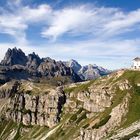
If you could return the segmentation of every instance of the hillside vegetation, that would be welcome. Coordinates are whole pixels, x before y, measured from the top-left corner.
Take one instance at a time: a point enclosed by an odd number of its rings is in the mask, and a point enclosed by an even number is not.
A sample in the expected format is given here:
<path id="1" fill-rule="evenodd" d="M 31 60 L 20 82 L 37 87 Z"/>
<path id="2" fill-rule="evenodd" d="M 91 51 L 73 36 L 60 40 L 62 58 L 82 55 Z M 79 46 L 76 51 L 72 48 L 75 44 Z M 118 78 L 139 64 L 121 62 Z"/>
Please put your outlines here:
<path id="1" fill-rule="evenodd" d="M 112 140 L 116 139 L 123 140 L 134 139 L 139 138 L 140 132 L 140 71 L 123 70 L 115 72 L 107 76 L 102 77 L 92 81 L 57 87 L 51 86 L 47 84 L 35 83 L 25 81 L 19 84 L 15 91 L 11 92 L 11 83 L 7 83 L 7 85 L 2 85 L 0 88 L 0 93 L 4 96 L 0 96 L 0 107 L 1 113 L 0 118 L 0 139 L 3 140 L 92 140 Z M 8 88 L 8 84 L 9 86 L 9 91 Z"/>

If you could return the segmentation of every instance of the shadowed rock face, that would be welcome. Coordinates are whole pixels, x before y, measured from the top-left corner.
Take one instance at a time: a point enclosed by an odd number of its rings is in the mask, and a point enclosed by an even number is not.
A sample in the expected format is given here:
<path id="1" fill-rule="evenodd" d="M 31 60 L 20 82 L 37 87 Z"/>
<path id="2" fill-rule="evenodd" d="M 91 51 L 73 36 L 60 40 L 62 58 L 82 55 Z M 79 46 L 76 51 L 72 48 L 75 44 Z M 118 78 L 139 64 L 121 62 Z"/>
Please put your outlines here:
<path id="1" fill-rule="evenodd" d="M 25 66 L 27 62 L 27 58 L 25 54 L 21 49 L 14 48 L 12 49 L 8 49 L 8 50 L 5 55 L 4 59 L 1 61 L 1 65 L 7 66 L 18 65 L 16 64 L 23 65 Z"/>
<path id="2" fill-rule="evenodd" d="M 1 61 L 0 65 L 0 83 L 3 83 L 11 79 L 16 79 L 20 80 L 21 79 L 33 79 L 44 78 L 59 77 L 63 76 L 62 77 L 66 76 L 70 78 L 70 80 L 74 82 L 78 82 L 84 80 L 96 79 L 97 78 L 101 76 L 106 75 L 110 73 L 111 72 L 101 67 L 94 65 L 81 66 L 78 62 L 72 59 L 72 60 L 65 62 L 60 61 L 56 61 L 48 57 L 46 58 L 41 58 L 36 54 L 33 52 L 31 55 L 30 53 L 27 57 L 25 54 L 21 49 L 14 48 L 12 49 L 8 49 L 3 60 Z"/>
<path id="3" fill-rule="evenodd" d="M 37 55 L 33 52 L 32 54 L 29 54 L 27 58 L 28 58 L 28 62 L 26 64 L 27 68 L 34 70 L 36 70 L 42 61 L 42 59 Z"/>
<path id="4" fill-rule="evenodd" d="M 70 75 L 71 72 L 69 67 L 67 67 L 60 61 L 56 62 L 55 60 L 49 59 L 45 59 L 45 61 L 40 64 L 38 68 L 38 72 L 42 73 L 41 74 L 41 75 L 46 76 L 54 76 L 52 77 L 57 76 L 55 77 L 59 76 Z"/>
<path id="5" fill-rule="evenodd" d="M 10 83 L 7 83 L 1 86 L 0 89 L 0 99 L 3 98 L 9 98 L 15 94 L 18 90 L 20 85 L 20 83 L 16 81 L 14 81 Z"/>
<path id="6" fill-rule="evenodd" d="M 0 72 L 0 82 L 3 83 L 4 83 L 12 79 L 19 79 L 17 80 L 24 79 L 33 79 L 44 78 L 61 77 L 65 76 L 70 78 L 71 81 L 76 82 L 81 81 L 80 77 L 69 67 L 63 64 L 64 63 L 60 61 L 56 61 L 50 58 L 44 58 L 42 59 L 37 55 L 33 52 L 31 55 L 30 53 L 27 57 L 25 54 L 21 49 L 14 48 L 12 49 L 8 49 L 3 60 L 1 61 Z"/>

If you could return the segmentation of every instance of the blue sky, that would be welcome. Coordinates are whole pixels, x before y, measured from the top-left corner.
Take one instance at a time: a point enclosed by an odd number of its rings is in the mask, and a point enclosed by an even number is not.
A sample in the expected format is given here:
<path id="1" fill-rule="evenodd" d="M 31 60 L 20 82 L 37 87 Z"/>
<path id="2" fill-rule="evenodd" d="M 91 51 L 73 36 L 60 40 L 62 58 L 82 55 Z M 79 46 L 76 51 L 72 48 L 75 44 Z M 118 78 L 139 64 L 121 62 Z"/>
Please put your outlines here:
<path id="1" fill-rule="evenodd" d="M 131 60 L 135 57 L 140 55 L 140 1 L 138 0 L 130 1 L 132 0 L 25 0 L 0 0 L 0 44 L 1 52 L 0 59 L 2 59 L 7 48 L 11 48 L 15 47 L 20 48 L 28 54 L 34 51 L 42 57 L 49 57 L 53 58 L 57 60 L 64 60 L 75 59 L 83 65 L 88 64 L 96 64 L 104 67 L 109 69 L 113 69 L 127 67 L 131 67 Z"/>

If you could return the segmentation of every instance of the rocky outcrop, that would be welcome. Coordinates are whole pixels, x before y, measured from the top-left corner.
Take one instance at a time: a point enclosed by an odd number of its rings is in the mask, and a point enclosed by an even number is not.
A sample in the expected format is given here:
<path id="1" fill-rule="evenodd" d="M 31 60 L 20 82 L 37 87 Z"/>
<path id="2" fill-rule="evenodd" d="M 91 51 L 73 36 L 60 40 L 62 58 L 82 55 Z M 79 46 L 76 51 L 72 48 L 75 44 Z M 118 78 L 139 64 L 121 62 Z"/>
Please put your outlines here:
<path id="1" fill-rule="evenodd" d="M 120 90 L 123 90 L 121 91 L 131 89 L 132 86 L 130 84 L 128 80 L 125 80 L 121 82 L 120 81 L 118 85 Z"/>
<path id="2" fill-rule="evenodd" d="M 111 139 L 110 137 L 109 140 L 122 138 L 126 138 L 125 137 L 130 135 L 139 130 L 140 130 L 140 121 L 135 121 L 137 122 L 132 123 L 129 127 L 117 130 L 116 132 L 117 133 L 112 136 L 111 135 Z M 132 134 L 133 138 L 130 139 L 133 140 L 138 140 L 136 139 L 140 137 L 140 136 L 136 137 L 138 136 L 133 136 Z M 136 133 L 134 134 L 137 135 L 138 135 L 139 132 L 138 132 Z"/>
<path id="3" fill-rule="evenodd" d="M 134 137 L 129 140 L 140 140 L 140 136 L 136 136 L 138 137 Z"/>
<path id="4" fill-rule="evenodd" d="M 106 124 L 102 126 L 98 129 L 95 129 L 91 130 L 93 129 L 85 130 L 86 131 L 82 130 L 83 132 L 80 133 L 84 135 L 81 135 L 81 140 L 88 140 L 92 139 L 93 140 L 100 140 L 107 136 L 108 133 L 113 130 L 118 126 L 119 126 L 121 122 L 123 117 L 127 114 L 128 110 L 128 102 L 130 98 L 130 94 L 128 93 L 124 98 L 122 103 L 118 105 L 114 108 L 112 110 L 110 114 L 111 117 L 110 118 Z"/>
<path id="5" fill-rule="evenodd" d="M 71 140 L 118 140 L 128 138 L 139 139 L 140 126 L 139 113 L 140 115 L 139 106 L 140 97 L 139 94 L 139 87 L 136 85 L 139 81 L 140 72 L 126 71 L 119 71 L 108 76 L 100 78 L 95 80 L 77 83 L 70 85 L 55 87 L 45 82 L 43 83 L 38 83 L 25 80 L 20 80 L 20 82 L 10 82 L 6 84 L 0 86 L 0 91 L 2 95 L 0 99 L 0 124 L 2 129 L 5 130 L 3 125 L 7 124 L 5 128 L 9 128 L 10 132 L 8 131 L 7 135 L 10 134 L 16 130 L 20 134 L 18 139 L 35 139 L 39 140 L 50 139 L 56 139 L 60 140 L 64 139 Z M 18 127 L 13 124 L 15 126 L 9 126 L 9 122 L 12 118 L 11 125 L 13 121 L 19 124 L 21 123 L 25 125 L 19 125 L 19 127 L 13 129 L 13 127 Z M 53 67 L 48 61 L 47 68 Z M 6 134 L 0 133 L 4 140 Z M 54 60 L 51 64 L 56 63 Z M 33 125 L 30 127 L 28 126 Z"/>
<path id="6" fill-rule="evenodd" d="M 65 66 L 61 61 L 56 62 L 55 60 L 49 59 L 45 59 L 45 61 L 41 63 L 39 67 L 38 68 L 38 72 L 41 73 L 42 76 L 58 77 L 60 76 L 71 75 L 71 73 L 72 73 L 70 68 Z"/>
<path id="7" fill-rule="evenodd" d="M 53 90 L 53 88 L 49 93 L 45 94 L 37 95 L 32 95 L 28 93 L 20 92 L 14 92 L 14 94 L 13 96 L 9 98 L 9 101 L 7 105 L 7 110 L 5 111 L 5 115 L 7 119 L 11 119 L 16 122 L 21 122 L 25 125 L 36 125 L 52 127 L 57 124 L 60 120 L 60 116 L 62 107 L 65 102 L 65 96 L 63 91 L 61 87 L 58 88 Z"/>
<path id="8" fill-rule="evenodd" d="M 68 99 L 65 105 L 65 106 L 69 106 L 71 108 L 72 105 L 76 106 L 73 102 L 73 98 L 74 98 L 78 101 L 76 102 L 80 102 L 77 106 L 79 108 L 81 107 L 86 110 L 92 113 L 96 113 L 103 112 L 105 109 L 106 108 L 111 106 L 112 102 L 113 94 L 115 93 L 114 89 L 111 88 L 113 87 L 109 87 L 102 85 L 92 85 L 87 88 L 89 89 L 85 91 L 83 90 L 82 92 L 82 90 L 76 93 L 72 92 L 68 95 L 67 96 Z M 86 84 L 88 84 L 87 82 Z"/>
<path id="9" fill-rule="evenodd" d="M 8 98 L 12 96 L 13 96 L 13 94 L 17 92 L 19 88 L 20 84 L 20 83 L 16 81 L 12 81 L 14 82 L 6 83 L 0 87 L 0 98 Z"/>
<path id="10" fill-rule="evenodd" d="M 112 98 L 112 94 L 114 93 L 113 89 L 110 88 L 110 89 L 106 87 L 96 86 L 96 89 L 95 86 L 91 86 L 90 88 L 89 86 L 89 91 L 90 95 L 88 99 L 86 100 L 84 100 L 84 104 L 83 108 L 91 112 L 100 112 L 105 111 L 103 110 L 107 107 L 110 107 Z"/>
<path id="11" fill-rule="evenodd" d="M 33 52 L 32 54 L 29 54 L 27 58 L 28 60 L 26 64 L 26 67 L 30 69 L 31 70 L 36 70 L 42 61 L 43 61 L 38 55 Z"/>

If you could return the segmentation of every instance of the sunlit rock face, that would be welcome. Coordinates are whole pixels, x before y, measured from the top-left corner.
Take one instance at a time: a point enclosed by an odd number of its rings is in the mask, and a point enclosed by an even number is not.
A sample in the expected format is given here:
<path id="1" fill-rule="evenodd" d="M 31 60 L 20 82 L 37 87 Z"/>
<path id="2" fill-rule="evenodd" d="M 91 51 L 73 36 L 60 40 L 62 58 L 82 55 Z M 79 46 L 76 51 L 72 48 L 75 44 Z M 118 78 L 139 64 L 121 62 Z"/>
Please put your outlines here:
<path id="1" fill-rule="evenodd" d="M 96 65 L 92 65 L 90 64 L 85 66 L 81 66 L 77 61 L 72 59 L 72 60 L 65 62 L 63 63 L 67 66 L 68 66 L 74 70 L 74 72 L 78 74 L 82 80 L 90 80 L 95 79 L 101 76 L 107 75 L 108 74 L 112 72 L 108 70 L 103 68 L 103 67 L 98 66 Z"/>
<path id="2" fill-rule="evenodd" d="M 9 128 L 3 133 L 6 133 L 9 140 L 9 136 L 14 136 L 14 132 L 17 132 L 21 135 L 17 136 L 22 139 L 50 139 L 54 139 L 57 137 L 58 140 L 64 139 L 73 140 L 100 140 L 104 139 L 107 140 L 128 138 L 134 140 L 139 138 L 140 125 L 139 116 L 139 103 L 140 99 L 139 94 L 140 72 L 138 71 L 121 70 L 113 73 L 105 77 L 99 78 L 94 80 L 71 84 L 60 86 L 54 86 L 45 82 L 44 83 L 38 82 L 32 82 L 28 80 L 19 80 L 17 81 L 13 80 L 2 85 L 0 85 L 0 122 L 2 130 L 6 130 L 3 128 Z M 6 138 L 4 134 L 0 132 L 2 138 Z"/>
<path id="3" fill-rule="evenodd" d="M 18 88 L 13 83 L 13 87 L 4 93 L 8 95 L 6 95 L 0 98 L 4 98 L 8 96 L 8 101 L 7 108 L 5 112 L 5 115 L 7 119 L 11 119 L 16 122 L 21 122 L 25 125 L 36 125 L 52 127 L 56 125 L 59 121 L 60 119 L 60 115 L 62 107 L 65 102 L 65 95 L 61 87 L 59 88 L 54 89 L 50 89 L 50 91 L 42 94 L 43 93 L 39 93 L 36 95 L 32 95 L 30 92 L 32 91 L 14 91 L 13 88 Z M 9 91 L 10 91 L 11 94 L 9 96 Z"/>

